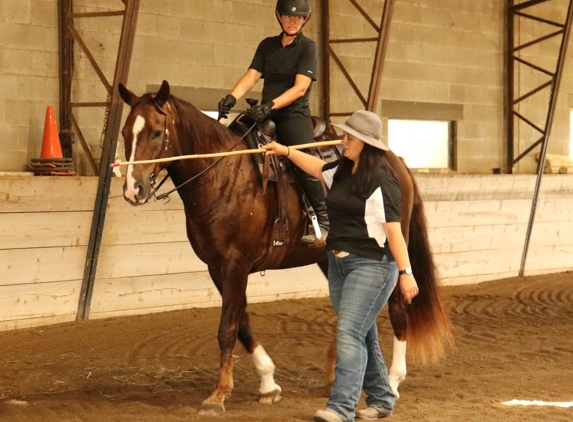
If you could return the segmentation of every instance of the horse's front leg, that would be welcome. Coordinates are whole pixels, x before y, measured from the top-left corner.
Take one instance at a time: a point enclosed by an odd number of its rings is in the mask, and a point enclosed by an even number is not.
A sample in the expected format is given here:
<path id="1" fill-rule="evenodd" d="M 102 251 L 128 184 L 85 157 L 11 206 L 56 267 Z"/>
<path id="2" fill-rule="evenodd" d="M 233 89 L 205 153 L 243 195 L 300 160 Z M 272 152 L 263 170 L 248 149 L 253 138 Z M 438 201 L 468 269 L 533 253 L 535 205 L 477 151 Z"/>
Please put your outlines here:
<path id="1" fill-rule="evenodd" d="M 220 329 L 218 334 L 220 351 L 220 363 L 219 376 L 215 390 L 208 398 L 203 401 L 201 410 L 199 412 L 200 415 L 207 415 L 218 416 L 225 412 L 224 402 L 230 395 L 233 389 L 233 370 L 232 353 L 235 342 L 230 340 L 230 336 L 227 330 L 224 332 Z M 236 330 L 231 337 L 236 337 Z"/>
<path id="2" fill-rule="evenodd" d="M 238 337 L 246 350 L 250 355 L 257 372 L 260 378 L 260 384 L 259 391 L 260 395 L 259 402 L 265 404 L 273 404 L 281 400 L 281 387 L 274 382 L 274 375 L 275 365 L 262 346 L 253 337 L 250 325 L 248 313 L 245 311 L 242 316 L 238 332 Z M 246 302 L 244 307 L 246 310 Z"/>
<path id="3" fill-rule="evenodd" d="M 246 301 L 246 288 L 248 276 L 248 271 L 239 265 L 228 264 L 223 268 L 208 267 L 214 282 L 222 296 L 222 309 L 218 335 L 218 340 L 220 351 L 220 366 L 218 382 L 214 392 L 208 398 L 203 401 L 199 414 L 218 416 L 225 412 L 224 402 L 233 390 L 233 368 L 232 353 L 236 342 L 239 323 L 245 311 Z"/>
<path id="4" fill-rule="evenodd" d="M 392 360 L 389 372 L 389 382 L 391 387 L 397 398 L 399 398 L 398 386 L 403 382 L 407 374 L 406 361 L 406 347 L 407 317 L 407 311 L 404 305 L 404 300 L 400 290 L 399 285 L 397 285 L 392 294 L 388 302 L 389 310 L 389 316 L 394 333 L 394 338 Z"/>

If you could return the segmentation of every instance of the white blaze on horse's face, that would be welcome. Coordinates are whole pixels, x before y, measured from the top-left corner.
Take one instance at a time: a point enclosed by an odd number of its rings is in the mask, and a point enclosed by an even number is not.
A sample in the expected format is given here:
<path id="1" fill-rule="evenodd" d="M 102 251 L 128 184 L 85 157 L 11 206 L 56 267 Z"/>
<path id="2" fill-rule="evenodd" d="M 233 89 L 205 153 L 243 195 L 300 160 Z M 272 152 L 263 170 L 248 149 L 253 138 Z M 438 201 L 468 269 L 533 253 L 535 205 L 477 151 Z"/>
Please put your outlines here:
<path id="1" fill-rule="evenodd" d="M 133 203 L 137 203 L 138 201 L 137 195 L 140 188 L 137 184 L 133 176 L 133 165 L 129 165 L 127 169 L 126 176 L 126 187 L 124 191 L 124 196 L 129 199 Z M 137 145 L 138 136 L 143 129 L 145 125 L 145 120 L 142 116 L 138 115 L 135 119 L 132 131 L 133 135 L 131 153 L 129 161 L 135 161 L 135 153 Z"/>

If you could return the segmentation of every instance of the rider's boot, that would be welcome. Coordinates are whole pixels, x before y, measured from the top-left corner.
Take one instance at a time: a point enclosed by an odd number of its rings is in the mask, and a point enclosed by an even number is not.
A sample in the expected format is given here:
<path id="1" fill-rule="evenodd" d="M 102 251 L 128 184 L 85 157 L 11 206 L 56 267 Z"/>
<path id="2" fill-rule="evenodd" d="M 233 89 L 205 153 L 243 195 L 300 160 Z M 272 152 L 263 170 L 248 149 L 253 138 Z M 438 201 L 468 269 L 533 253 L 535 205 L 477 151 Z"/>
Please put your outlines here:
<path id="1" fill-rule="evenodd" d="M 301 171 L 298 172 L 299 179 L 303 188 L 316 215 L 320 229 L 320 236 L 317 236 L 313 227 L 313 232 L 307 235 L 303 236 L 301 240 L 303 244 L 313 247 L 321 247 L 325 246 L 325 242 L 329 229 L 329 220 L 326 208 L 325 200 L 326 196 L 326 190 L 323 182 Z"/>

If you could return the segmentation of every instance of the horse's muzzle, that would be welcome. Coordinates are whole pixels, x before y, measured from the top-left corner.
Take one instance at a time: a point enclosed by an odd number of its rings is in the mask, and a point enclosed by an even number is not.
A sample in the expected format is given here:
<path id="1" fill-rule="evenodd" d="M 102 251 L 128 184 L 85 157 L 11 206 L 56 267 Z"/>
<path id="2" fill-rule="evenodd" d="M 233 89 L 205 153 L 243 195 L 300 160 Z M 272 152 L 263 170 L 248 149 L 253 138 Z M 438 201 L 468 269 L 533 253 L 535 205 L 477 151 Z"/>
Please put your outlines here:
<path id="1" fill-rule="evenodd" d="M 143 183 L 136 183 L 135 182 L 133 186 L 129 186 L 127 182 L 123 185 L 123 195 L 127 202 L 135 206 L 144 204 L 148 202 L 149 198 L 150 187 L 146 187 Z"/>

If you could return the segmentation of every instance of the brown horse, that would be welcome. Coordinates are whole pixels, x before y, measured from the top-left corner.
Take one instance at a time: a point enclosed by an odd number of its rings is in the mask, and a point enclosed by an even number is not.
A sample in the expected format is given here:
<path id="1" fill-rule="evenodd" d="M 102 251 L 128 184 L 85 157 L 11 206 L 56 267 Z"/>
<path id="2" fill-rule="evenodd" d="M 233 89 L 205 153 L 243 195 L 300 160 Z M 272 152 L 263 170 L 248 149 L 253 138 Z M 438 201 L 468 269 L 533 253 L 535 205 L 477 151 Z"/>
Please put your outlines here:
<path id="1" fill-rule="evenodd" d="M 233 370 L 232 351 L 238 338 L 250 355 L 260 378 L 260 403 L 274 403 L 280 400 L 281 389 L 274 381 L 274 364 L 261 345 L 252 335 L 247 310 L 246 288 L 249 274 L 271 268 L 282 269 L 317 263 L 326 271 L 326 253 L 324 249 L 313 249 L 302 245 L 300 241 L 306 227 L 300 188 L 295 183 L 285 187 L 286 209 L 279 210 L 287 217 L 288 237 L 282 246 L 284 255 L 278 264 L 266 267 L 275 222 L 279 214 L 276 184 L 270 182 L 265 193 L 261 187 L 260 178 L 250 157 L 246 155 L 235 155 L 213 164 L 215 159 L 178 160 L 166 163 L 128 165 L 124 187 L 124 198 L 133 205 L 143 205 L 154 195 L 155 177 L 164 166 L 173 181 L 184 204 L 187 234 L 196 255 L 207 264 L 209 273 L 222 297 L 222 309 L 218 335 L 220 351 L 220 371 L 216 389 L 204 402 L 200 413 L 218 415 L 225 411 L 224 402 L 233 389 Z M 169 85 L 165 80 L 156 95 L 147 93 L 139 97 L 120 84 L 119 91 L 122 98 L 131 108 L 122 131 L 127 159 L 133 161 L 246 149 L 245 145 L 237 135 L 190 104 L 170 95 Z M 394 165 L 405 194 L 406 205 L 403 226 L 410 239 L 410 255 L 420 292 L 411 306 L 406 307 L 399 288 L 391 296 L 389 310 L 396 338 L 390 374 L 395 391 L 406 374 L 405 356 L 406 332 L 413 351 L 424 360 L 437 358 L 444 353 L 444 341 L 450 342 L 450 325 L 437 291 L 436 275 L 428 243 L 421 199 L 411 176 L 400 160 L 393 156 Z"/>

